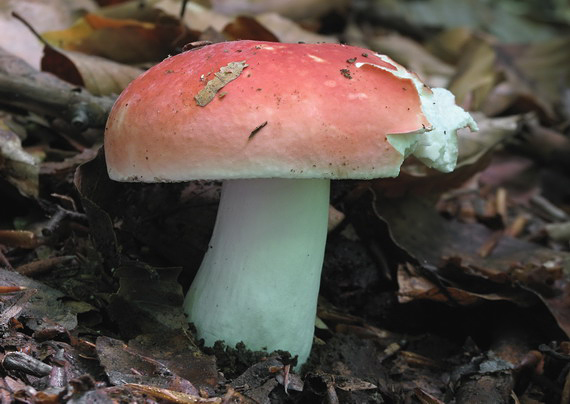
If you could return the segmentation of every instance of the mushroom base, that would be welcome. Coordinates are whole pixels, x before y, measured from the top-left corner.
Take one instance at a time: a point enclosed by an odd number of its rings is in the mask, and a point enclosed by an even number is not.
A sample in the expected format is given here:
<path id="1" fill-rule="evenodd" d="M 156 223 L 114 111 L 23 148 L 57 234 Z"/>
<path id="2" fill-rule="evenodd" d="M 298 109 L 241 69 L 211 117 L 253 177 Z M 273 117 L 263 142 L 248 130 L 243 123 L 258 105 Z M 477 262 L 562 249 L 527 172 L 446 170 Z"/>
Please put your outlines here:
<path id="1" fill-rule="evenodd" d="M 304 363 L 309 356 L 313 338 L 317 300 L 327 232 L 330 181 L 325 179 L 248 179 L 225 181 L 212 238 L 198 273 L 185 299 L 184 308 L 191 322 L 195 324 L 200 338 L 209 346 L 222 339 L 230 347 L 241 341 L 251 350 L 286 350 L 299 357 L 299 364 Z"/>

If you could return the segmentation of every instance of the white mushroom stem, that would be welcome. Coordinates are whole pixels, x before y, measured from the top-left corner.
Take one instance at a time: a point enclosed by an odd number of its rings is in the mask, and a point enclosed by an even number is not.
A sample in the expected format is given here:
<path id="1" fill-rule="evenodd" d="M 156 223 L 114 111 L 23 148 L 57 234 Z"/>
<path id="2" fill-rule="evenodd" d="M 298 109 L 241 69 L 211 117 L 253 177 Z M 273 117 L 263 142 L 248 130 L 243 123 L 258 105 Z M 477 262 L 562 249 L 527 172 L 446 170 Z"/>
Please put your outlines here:
<path id="1" fill-rule="evenodd" d="M 327 232 L 330 181 L 323 179 L 247 179 L 225 181 L 212 238 L 198 273 L 185 299 L 184 307 L 190 321 L 195 324 L 200 338 L 210 347 L 216 340 L 224 340 L 229 347 L 241 341 L 251 350 L 285 350 L 299 356 L 299 364 L 304 363 L 310 352 L 313 338 L 316 307 Z"/>

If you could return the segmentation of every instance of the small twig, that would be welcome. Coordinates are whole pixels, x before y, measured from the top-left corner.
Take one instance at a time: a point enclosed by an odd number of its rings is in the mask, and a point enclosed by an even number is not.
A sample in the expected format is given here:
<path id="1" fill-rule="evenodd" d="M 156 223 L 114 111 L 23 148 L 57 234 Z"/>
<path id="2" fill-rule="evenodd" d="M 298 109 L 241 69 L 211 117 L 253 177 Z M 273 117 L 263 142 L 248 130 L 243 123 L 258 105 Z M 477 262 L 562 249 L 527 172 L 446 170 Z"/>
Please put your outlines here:
<path id="1" fill-rule="evenodd" d="M 18 13 L 14 11 L 12 11 L 11 16 L 18 20 L 26 26 L 36 38 L 46 46 L 50 46 L 45 40 L 36 30 L 27 20 Z"/>
<path id="2" fill-rule="evenodd" d="M 1 365 L 7 370 L 21 371 L 32 376 L 41 377 L 49 375 L 53 367 L 22 352 L 10 352 L 5 355 Z"/>
<path id="3" fill-rule="evenodd" d="M 74 256 L 61 256 L 59 257 L 54 257 L 36 261 L 26 264 L 20 266 L 15 269 L 15 271 L 23 275 L 28 276 L 32 276 L 44 273 L 49 271 L 53 269 L 56 265 L 64 264 L 77 258 Z"/>
<path id="4" fill-rule="evenodd" d="M 512 237 L 518 237 L 523 231 L 525 227 L 529 220 L 528 214 L 519 214 L 505 230 L 505 235 Z"/>
<path id="5" fill-rule="evenodd" d="M 17 107 L 25 108 L 34 112 L 61 118 L 71 123 L 73 127 L 79 131 L 89 128 L 104 128 L 108 114 L 115 100 L 109 97 L 96 97 L 83 90 L 67 87 L 67 83 L 63 82 L 66 88 L 56 85 L 48 86 L 21 76 L 16 76 L 0 73 L 0 98 L 2 103 Z M 38 72 L 38 75 L 46 74 Z"/>
<path id="6" fill-rule="evenodd" d="M 79 131 L 89 128 L 104 128 L 108 114 L 114 102 L 114 97 L 99 97 L 91 94 L 85 90 L 64 81 L 48 73 L 41 72 L 34 68 L 18 57 L 0 48 L 0 103 L 20 108 L 37 113 L 61 118 L 70 123 Z"/>
<path id="7" fill-rule="evenodd" d="M 22 286 L 0 286 L 0 294 L 6 294 L 18 292 L 28 289 L 26 287 Z"/>
<path id="8" fill-rule="evenodd" d="M 538 208 L 541 210 L 541 213 L 545 214 L 551 218 L 560 221 L 568 220 L 569 216 L 562 210 L 557 207 L 544 197 L 540 195 L 536 195 L 531 198 L 531 202 Z"/>
<path id="9" fill-rule="evenodd" d="M 496 231 L 485 241 L 483 245 L 479 248 L 478 253 L 482 258 L 486 258 L 487 257 L 491 254 L 498 244 L 504 233 L 503 231 Z"/>
<path id="10" fill-rule="evenodd" d="M 7 246 L 23 248 L 30 249 L 36 248 L 39 244 L 39 240 L 33 232 L 24 230 L 0 230 L 0 244 Z"/>

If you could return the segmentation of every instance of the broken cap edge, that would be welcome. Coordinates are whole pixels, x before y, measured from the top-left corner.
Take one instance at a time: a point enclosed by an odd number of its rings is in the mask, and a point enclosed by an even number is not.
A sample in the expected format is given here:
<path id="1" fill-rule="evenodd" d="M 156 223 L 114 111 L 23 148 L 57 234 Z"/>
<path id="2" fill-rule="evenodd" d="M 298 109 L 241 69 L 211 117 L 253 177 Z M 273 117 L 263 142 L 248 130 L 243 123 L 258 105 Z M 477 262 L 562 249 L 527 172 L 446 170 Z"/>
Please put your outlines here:
<path id="1" fill-rule="evenodd" d="M 422 111 L 430 126 L 412 132 L 388 134 L 387 139 L 392 146 L 405 157 L 413 155 L 429 167 L 444 172 L 452 172 L 456 165 L 458 153 L 457 130 L 468 126 L 473 131 L 478 131 L 477 124 L 470 114 L 455 103 L 455 96 L 449 91 L 443 88 L 430 88 L 421 81 L 416 75 L 386 56 L 379 54 L 374 55 L 395 68 L 393 70 L 370 62 L 361 62 L 355 63 L 356 68 L 360 68 L 365 65 L 380 69 L 390 73 L 399 78 L 411 80 L 419 94 Z"/>

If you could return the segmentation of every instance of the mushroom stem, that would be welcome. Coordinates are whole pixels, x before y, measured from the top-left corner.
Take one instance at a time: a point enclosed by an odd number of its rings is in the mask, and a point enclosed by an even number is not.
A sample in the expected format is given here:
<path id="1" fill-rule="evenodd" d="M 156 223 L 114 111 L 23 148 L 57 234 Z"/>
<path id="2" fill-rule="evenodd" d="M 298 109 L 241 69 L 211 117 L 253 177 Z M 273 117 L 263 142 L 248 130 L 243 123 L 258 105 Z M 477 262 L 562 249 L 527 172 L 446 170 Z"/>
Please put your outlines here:
<path id="1" fill-rule="evenodd" d="M 326 179 L 247 179 L 225 181 L 212 238 L 198 273 L 185 299 L 184 307 L 190 321 L 194 323 L 200 337 L 210 346 L 217 340 L 224 340 L 229 347 L 241 341 L 251 350 L 285 350 L 299 356 L 299 364 L 304 363 L 309 355 L 312 343 L 317 300 L 327 232 L 330 181 Z"/>

